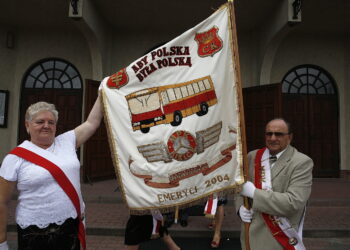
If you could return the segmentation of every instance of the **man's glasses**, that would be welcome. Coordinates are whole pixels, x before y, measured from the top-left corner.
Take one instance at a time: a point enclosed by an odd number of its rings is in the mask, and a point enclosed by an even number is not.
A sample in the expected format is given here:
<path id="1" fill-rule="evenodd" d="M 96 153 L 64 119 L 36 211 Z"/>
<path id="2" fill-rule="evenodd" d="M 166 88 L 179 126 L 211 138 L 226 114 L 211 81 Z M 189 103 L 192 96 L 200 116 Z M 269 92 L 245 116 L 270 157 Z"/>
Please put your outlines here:
<path id="1" fill-rule="evenodd" d="M 277 137 L 281 137 L 289 134 L 290 133 L 276 132 L 265 132 L 265 135 L 268 137 L 272 137 L 274 135 Z"/>

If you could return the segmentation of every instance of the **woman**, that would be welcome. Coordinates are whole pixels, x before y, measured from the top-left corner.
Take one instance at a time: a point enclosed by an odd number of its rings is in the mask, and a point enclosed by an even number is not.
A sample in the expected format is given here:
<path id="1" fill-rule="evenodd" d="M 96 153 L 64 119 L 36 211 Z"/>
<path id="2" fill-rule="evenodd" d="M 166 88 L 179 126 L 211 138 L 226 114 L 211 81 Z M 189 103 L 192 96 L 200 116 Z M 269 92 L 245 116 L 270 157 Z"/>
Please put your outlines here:
<path id="1" fill-rule="evenodd" d="M 180 250 L 180 248 L 174 241 L 170 235 L 166 227 L 163 226 L 163 217 L 158 210 L 153 210 L 151 215 L 130 215 L 127 224 L 125 231 L 125 240 L 126 250 L 138 250 L 141 243 L 146 242 L 150 240 L 161 238 L 169 250 Z"/>
<path id="2" fill-rule="evenodd" d="M 76 154 L 76 149 L 92 136 L 100 124 L 103 115 L 102 112 L 100 98 L 98 97 L 86 121 L 74 129 L 55 137 L 58 117 L 58 113 L 54 105 L 44 102 L 39 102 L 32 105 L 27 109 L 25 117 L 25 125 L 31 141 L 25 141 L 6 156 L 0 169 L 0 250 L 7 250 L 6 234 L 7 204 L 16 185 L 19 193 L 16 214 L 16 219 L 18 235 L 18 249 L 23 250 L 54 249 L 70 249 L 75 250 L 80 249 L 80 243 L 85 250 L 85 232 L 83 223 L 84 215 L 84 207 L 80 187 L 80 164 Z"/>
<path id="3" fill-rule="evenodd" d="M 221 239 L 221 231 L 223 220 L 225 215 L 224 210 L 224 205 L 228 204 L 227 203 L 227 197 L 226 196 L 218 198 L 217 207 L 216 214 L 215 212 L 215 217 L 213 221 L 209 226 L 210 229 L 214 229 L 214 233 L 213 238 L 211 242 L 211 248 L 219 248 Z"/>

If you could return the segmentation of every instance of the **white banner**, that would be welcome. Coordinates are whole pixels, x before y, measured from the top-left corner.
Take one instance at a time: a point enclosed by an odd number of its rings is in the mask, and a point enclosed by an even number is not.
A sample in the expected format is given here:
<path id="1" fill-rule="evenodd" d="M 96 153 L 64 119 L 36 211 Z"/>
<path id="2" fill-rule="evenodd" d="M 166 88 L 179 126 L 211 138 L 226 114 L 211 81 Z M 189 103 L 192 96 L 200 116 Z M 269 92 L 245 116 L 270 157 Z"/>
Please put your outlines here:
<path id="1" fill-rule="evenodd" d="M 105 78 L 102 83 L 102 93 L 106 120 L 113 160 L 123 196 L 131 210 L 159 209 L 185 205 L 208 196 L 243 183 L 241 146 L 239 124 L 239 115 L 235 85 L 235 64 L 232 53 L 229 8 L 226 4 L 201 23 L 169 42 L 138 59 L 112 76 Z"/>

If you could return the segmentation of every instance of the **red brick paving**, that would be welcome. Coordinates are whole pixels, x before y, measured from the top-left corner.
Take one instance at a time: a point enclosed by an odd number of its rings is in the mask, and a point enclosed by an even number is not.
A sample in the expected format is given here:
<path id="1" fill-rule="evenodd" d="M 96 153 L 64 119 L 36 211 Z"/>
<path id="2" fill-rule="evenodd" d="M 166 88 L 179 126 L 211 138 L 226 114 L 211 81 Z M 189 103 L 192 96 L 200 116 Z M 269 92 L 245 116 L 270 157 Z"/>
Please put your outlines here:
<path id="1" fill-rule="evenodd" d="M 305 238 L 305 243 L 307 249 L 316 250 L 330 250 L 334 249 L 341 250 L 350 249 L 350 180 L 340 179 L 315 179 L 309 205 L 307 209 L 304 229 L 308 234 L 312 234 L 315 230 L 325 230 L 325 235 L 321 238 Z M 88 232 L 87 239 L 88 250 L 124 249 L 123 240 L 123 232 L 128 216 L 128 209 L 120 197 L 120 193 L 115 191 L 117 186 L 115 179 L 92 184 L 82 184 L 82 188 L 84 199 L 86 203 L 87 228 Z M 189 218 L 189 225 L 185 228 L 175 225 L 170 228 L 171 235 L 178 236 L 186 235 L 190 237 L 197 237 L 197 234 L 208 235 L 212 235 L 207 227 L 209 220 L 203 217 L 195 216 Z M 233 209 L 233 201 L 230 200 L 225 210 L 226 214 L 223 227 L 223 231 L 227 233 L 234 232 L 236 236 L 239 232 L 239 221 Z M 11 200 L 10 205 L 8 221 L 9 225 L 14 225 L 14 214 L 16 202 Z M 326 230 L 334 232 L 345 232 L 346 236 L 329 238 Z M 8 235 L 8 240 L 12 246 L 16 246 L 16 233 L 10 232 Z"/>

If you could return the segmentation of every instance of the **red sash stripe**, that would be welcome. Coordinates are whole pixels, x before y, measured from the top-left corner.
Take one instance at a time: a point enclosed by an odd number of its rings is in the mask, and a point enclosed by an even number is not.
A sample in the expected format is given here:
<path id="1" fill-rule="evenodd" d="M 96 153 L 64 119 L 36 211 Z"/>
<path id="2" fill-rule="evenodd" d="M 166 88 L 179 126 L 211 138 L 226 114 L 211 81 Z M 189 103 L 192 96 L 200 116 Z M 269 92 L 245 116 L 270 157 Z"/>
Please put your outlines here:
<path id="1" fill-rule="evenodd" d="M 255 160 L 255 184 L 256 188 L 260 189 L 262 188 L 261 177 L 261 161 L 263 154 L 266 149 L 266 146 L 265 148 L 259 149 L 257 152 Z"/>
<path id="2" fill-rule="evenodd" d="M 52 162 L 33 152 L 24 148 L 20 147 L 16 147 L 8 154 L 13 154 L 28 161 L 33 163 L 46 169 L 53 177 L 71 200 L 77 212 L 78 217 L 79 221 L 79 239 L 84 250 L 86 249 L 85 233 L 85 229 L 81 219 L 81 211 L 79 197 L 74 187 L 63 171 L 56 165 Z"/>
<path id="3" fill-rule="evenodd" d="M 209 196 L 207 203 L 208 201 L 207 211 L 206 209 L 206 214 L 211 214 L 212 209 L 213 205 L 213 196 L 211 196 L 213 195 Z"/>
<path id="4" fill-rule="evenodd" d="M 283 246 L 285 250 L 295 250 L 294 246 L 290 245 L 289 243 L 289 239 L 282 230 L 277 223 L 278 222 L 275 222 L 273 217 L 265 213 L 262 213 L 262 215 L 266 224 L 270 230 L 271 232 L 273 237 Z M 255 160 L 255 178 L 254 178 L 256 188 L 260 189 L 262 188 L 261 175 L 261 161 L 263 154 L 266 149 L 266 146 L 265 148 L 259 149 L 257 152 Z"/>

